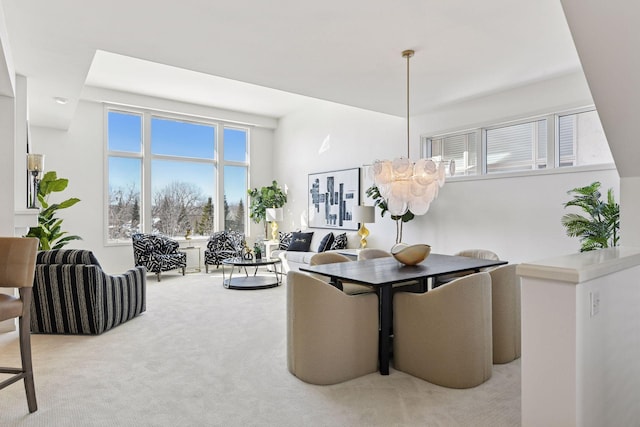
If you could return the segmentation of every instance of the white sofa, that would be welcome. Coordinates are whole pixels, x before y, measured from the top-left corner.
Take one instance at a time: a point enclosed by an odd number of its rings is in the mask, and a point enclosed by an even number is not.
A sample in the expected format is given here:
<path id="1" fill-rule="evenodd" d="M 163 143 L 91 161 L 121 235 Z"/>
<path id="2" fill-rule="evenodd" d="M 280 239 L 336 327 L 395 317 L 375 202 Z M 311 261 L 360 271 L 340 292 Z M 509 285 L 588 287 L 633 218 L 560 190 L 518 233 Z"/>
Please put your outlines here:
<path id="1" fill-rule="evenodd" d="M 332 233 L 336 236 L 345 232 L 347 237 L 347 249 L 355 249 L 359 248 L 360 242 L 360 237 L 356 231 L 346 231 L 326 229 L 307 229 L 302 232 L 314 232 L 312 238 L 309 251 L 305 252 L 277 250 L 272 252 L 272 257 L 278 256 L 281 260 L 282 264 L 282 273 L 286 274 L 290 271 L 299 271 L 300 266 L 308 266 L 310 262 L 311 257 L 317 253 L 321 241 L 328 233 Z"/>

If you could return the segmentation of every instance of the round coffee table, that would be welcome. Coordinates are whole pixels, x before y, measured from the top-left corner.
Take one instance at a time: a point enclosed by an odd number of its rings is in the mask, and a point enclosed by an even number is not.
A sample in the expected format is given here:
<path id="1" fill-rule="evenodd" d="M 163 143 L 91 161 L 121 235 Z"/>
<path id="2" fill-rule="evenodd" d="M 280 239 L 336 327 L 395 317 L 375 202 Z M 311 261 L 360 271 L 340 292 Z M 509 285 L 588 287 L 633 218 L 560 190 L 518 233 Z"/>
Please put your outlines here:
<path id="1" fill-rule="evenodd" d="M 223 287 L 230 289 L 258 289 L 275 287 L 281 285 L 281 272 L 278 271 L 278 266 L 282 261 L 278 258 L 245 259 L 237 257 L 226 259 L 222 261 L 223 275 Z M 257 275 L 258 268 L 262 266 L 273 266 L 273 276 L 269 275 Z M 233 273 L 236 267 L 243 267 L 245 271 L 245 276 L 234 277 Z M 225 277 L 225 266 L 231 266 L 231 272 L 228 279 Z M 253 275 L 248 274 L 247 267 L 254 267 Z"/>

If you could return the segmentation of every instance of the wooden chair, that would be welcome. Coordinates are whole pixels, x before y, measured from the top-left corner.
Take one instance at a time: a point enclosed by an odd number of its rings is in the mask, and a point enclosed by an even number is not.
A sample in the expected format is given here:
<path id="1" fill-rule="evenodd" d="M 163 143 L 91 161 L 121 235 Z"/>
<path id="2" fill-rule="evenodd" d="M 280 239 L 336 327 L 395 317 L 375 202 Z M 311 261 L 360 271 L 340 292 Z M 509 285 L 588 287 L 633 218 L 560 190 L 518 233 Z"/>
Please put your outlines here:
<path id="1" fill-rule="evenodd" d="M 37 404 L 33 377 L 30 336 L 30 310 L 37 249 L 39 240 L 35 238 L 21 238 L 1 237 L 0 242 L 0 287 L 7 288 L 16 288 L 20 291 L 18 297 L 0 293 L 0 321 L 18 318 L 19 338 L 22 368 L 12 368 L 0 367 L 0 373 L 13 375 L 0 383 L 0 390 L 20 380 L 24 380 L 29 413 L 37 412 Z"/>

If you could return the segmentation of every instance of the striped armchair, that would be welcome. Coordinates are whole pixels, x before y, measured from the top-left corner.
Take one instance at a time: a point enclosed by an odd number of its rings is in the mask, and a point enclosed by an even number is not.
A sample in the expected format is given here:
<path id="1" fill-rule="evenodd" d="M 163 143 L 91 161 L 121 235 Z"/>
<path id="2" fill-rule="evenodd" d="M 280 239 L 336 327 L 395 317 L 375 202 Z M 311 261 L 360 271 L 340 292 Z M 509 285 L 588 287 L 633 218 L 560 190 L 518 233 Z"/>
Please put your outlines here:
<path id="1" fill-rule="evenodd" d="M 156 273 L 157 281 L 160 281 L 161 272 L 177 269 L 180 269 L 183 276 L 185 274 L 186 264 L 186 253 L 177 250 L 180 248 L 178 242 L 168 237 L 157 234 L 134 233 L 132 237 L 135 266 L 144 266 L 150 272 Z"/>
<path id="2" fill-rule="evenodd" d="M 131 319 L 146 310 L 146 272 L 144 267 L 137 267 L 119 275 L 109 275 L 104 272 L 92 252 L 87 250 L 60 250 L 40 251 L 37 256 L 31 310 L 31 331 L 35 333 L 56 334 L 86 334 L 97 335 Z"/>
<path id="3" fill-rule="evenodd" d="M 209 265 L 216 265 L 217 269 L 223 260 L 236 257 L 241 257 L 246 243 L 245 237 L 243 233 L 236 231 L 219 231 L 211 235 L 207 244 L 207 248 L 204 252 L 205 263 L 205 267 L 207 274 Z"/>

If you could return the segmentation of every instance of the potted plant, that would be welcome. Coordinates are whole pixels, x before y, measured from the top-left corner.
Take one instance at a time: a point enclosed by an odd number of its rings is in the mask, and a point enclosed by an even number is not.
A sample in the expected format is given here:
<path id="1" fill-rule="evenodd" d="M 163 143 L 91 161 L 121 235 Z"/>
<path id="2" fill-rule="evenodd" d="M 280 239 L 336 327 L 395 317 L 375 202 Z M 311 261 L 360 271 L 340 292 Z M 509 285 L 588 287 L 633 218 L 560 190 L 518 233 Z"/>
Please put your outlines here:
<path id="1" fill-rule="evenodd" d="M 561 220 L 562 224 L 566 229 L 567 235 L 571 237 L 579 237 L 581 244 L 580 252 L 618 246 L 619 236 L 619 204 L 615 202 L 612 189 L 608 189 L 606 201 L 601 200 L 600 182 L 595 182 L 588 186 L 568 190 L 568 194 L 573 194 L 573 199 L 563 205 L 566 207 L 575 206 L 582 209 L 588 216 L 584 216 L 576 213 L 569 213 L 564 215 Z"/>
<path id="2" fill-rule="evenodd" d="M 62 178 L 58 178 L 55 171 L 46 172 L 39 184 L 37 196 L 41 206 L 41 209 L 38 216 L 38 226 L 30 228 L 25 237 L 34 237 L 38 238 L 40 242 L 39 247 L 40 250 L 60 249 L 73 240 L 83 240 L 78 235 L 66 235 L 67 231 L 61 231 L 61 225 L 63 220 L 56 217 L 56 212 L 60 209 L 64 209 L 74 205 L 81 200 L 77 198 L 70 198 L 62 202 L 49 204 L 49 197 L 51 193 L 64 191 L 68 184 L 68 179 Z"/>
<path id="3" fill-rule="evenodd" d="M 287 196 L 275 180 L 274 180 L 270 186 L 264 186 L 259 190 L 256 188 L 247 190 L 248 194 L 251 198 L 249 210 L 249 217 L 256 223 L 265 222 L 265 237 L 267 234 L 266 209 L 269 208 L 280 208 L 284 206 L 287 201 Z"/>

